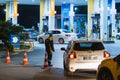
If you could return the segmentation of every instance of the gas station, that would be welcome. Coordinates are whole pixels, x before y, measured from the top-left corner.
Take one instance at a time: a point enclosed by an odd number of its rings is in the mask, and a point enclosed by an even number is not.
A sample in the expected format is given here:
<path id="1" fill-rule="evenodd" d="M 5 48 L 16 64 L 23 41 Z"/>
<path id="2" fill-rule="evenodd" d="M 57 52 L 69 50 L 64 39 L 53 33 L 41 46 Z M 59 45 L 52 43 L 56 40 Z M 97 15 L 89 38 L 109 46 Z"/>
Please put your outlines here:
<path id="1" fill-rule="evenodd" d="M 39 17 L 40 24 L 40 28 L 39 32 L 40 34 L 49 30 L 57 28 L 55 26 L 55 17 L 56 13 L 55 9 L 55 5 L 60 5 L 61 7 L 61 29 L 66 29 L 72 32 L 74 32 L 75 26 L 75 21 L 74 19 L 75 13 L 73 9 L 75 5 L 87 5 L 87 9 L 88 11 L 86 15 L 87 15 L 87 19 L 85 23 L 84 22 L 85 29 L 85 33 L 86 33 L 85 37 L 89 39 L 98 39 L 106 41 L 109 40 L 113 40 L 110 38 L 114 37 L 117 30 L 116 29 L 116 21 L 115 16 L 116 14 L 115 3 L 120 2 L 119 0 L 79 0 L 64 0 L 58 1 L 60 0 L 31 0 L 27 1 L 19 0 L 1 0 L 0 3 L 5 4 L 6 4 L 6 21 L 13 21 L 11 22 L 15 25 L 16 25 L 20 24 L 17 22 L 19 14 L 18 11 L 18 5 L 21 4 L 27 4 L 31 5 L 33 4 L 40 5 L 40 19 Z"/>

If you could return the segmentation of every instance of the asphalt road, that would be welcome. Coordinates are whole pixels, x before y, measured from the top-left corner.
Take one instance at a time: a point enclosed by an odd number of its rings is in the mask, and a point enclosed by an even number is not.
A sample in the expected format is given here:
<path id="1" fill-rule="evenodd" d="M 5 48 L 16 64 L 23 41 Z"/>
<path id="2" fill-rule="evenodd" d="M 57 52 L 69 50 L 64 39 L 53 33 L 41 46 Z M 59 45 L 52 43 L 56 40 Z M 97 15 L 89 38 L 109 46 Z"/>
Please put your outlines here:
<path id="1" fill-rule="evenodd" d="M 34 51 L 30 52 L 27 52 L 28 62 L 29 60 L 29 65 L 26 67 L 23 66 L 25 65 L 22 65 L 23 60 L 24 52 L 13 54 L 12 53 L 11 59 L 11 63 L 12 64 L 8 65 L 5 63 L 4 64 L 5 60 L 6 57 L 4 57 L 0 58 L 0 73 L 1 71 L 0 76 L 3 76 L 0 79 L 1 80 L 96 80 L 95 77 L 96 79 L 96 74 L 92 73 L 94 74 L 88 73 L 83 73 L 77 74 L 71 77 L 70 76 L 68 77 L 64 76 L 63 61 L 63 51 L 60 50 L 61 47 L 66 47 L 67 44 L 56 44 L 54 45 L 55 49 L 55 52 L 53 53 L 53 57 L 52 61 L 53 67 L 46 70 L 42 69 L 42 68 L 44 64 L 45 51 L 45 47 L 44 44 L 40 44 L 37 42 L 35 42 L 35 46 Z M 112 57 L 117 56 L 115 55 L 119 54 L 120 50 L 120 45 L 118 45 L 119 41 L 115 41 L 117 42 L 109 44 L 104 44 L 107 49 L 111 54 Z M 22 75 L 26 75 L 25 77 L 21 78 Z M 4 65 L 6 66 L 11 66 L 9 67 L 4 67 Z M 3 66 L 2 68 L 1 66 L 2 64 Z M 4 77 L 7 76 L 6 78 Z M 9 73 L 9 77 L 8 75 Z M 2 78 L 4 79 L 1 79 Z M 14 78 L 16 79 L 13 79 Z"/>

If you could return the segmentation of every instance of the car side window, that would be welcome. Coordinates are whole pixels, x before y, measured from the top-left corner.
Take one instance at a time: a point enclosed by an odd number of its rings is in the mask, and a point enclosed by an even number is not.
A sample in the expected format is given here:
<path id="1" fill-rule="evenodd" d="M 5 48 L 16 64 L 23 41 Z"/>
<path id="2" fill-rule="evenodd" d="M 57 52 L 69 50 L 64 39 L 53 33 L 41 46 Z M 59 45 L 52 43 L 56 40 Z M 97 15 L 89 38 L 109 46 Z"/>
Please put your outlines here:
<path id="1" fill-rule="evenodd" d="M 60 34 L 60 31 L 53 31 L 53 34 Z"/>
<path id="2" fill-rule="evenodd" d="M 52 34 L 56 34 L 56 31 L 52 31 Z"/>
<path id="3" fill-rule="evenodd" d="M 45 35 L 48 35 L 49 33 L 50 32 L 45 32 Z"/>
<path id="4" fill-rule="evenodd" d="M 120 54 L 114 58 L 115 62 L 116 60 L 119 65 L 120 63 Z"/>

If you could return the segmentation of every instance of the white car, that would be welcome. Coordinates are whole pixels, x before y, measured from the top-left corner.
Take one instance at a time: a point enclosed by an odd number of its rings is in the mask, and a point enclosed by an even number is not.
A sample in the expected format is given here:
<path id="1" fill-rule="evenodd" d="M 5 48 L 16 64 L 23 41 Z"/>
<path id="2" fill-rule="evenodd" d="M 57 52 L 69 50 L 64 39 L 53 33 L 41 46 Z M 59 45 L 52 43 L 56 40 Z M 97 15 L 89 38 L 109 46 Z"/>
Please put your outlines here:
<path id="1" fill-rule="evenodd" d="M 103 41 L 93 40 L 89 40 L 91 41 L 85 40 L 72 40 L 74 41 L 70 41 L 68 44 L 66 50 L 63 46 L 61 49 L 62 50 L 64 50 L 63 58 L 63 62 L 64 66 L 65 75 L 70 75 L 76 72 L 78 72 L 82 70 L 83 71 L 95 71 L 96 73 L 98 65 L 102 62 L 101 61 L 105 59 L 110 57 L 110 53 L 107 52 L 102 42 Z"/>
<path id="2" fill-rule="evenodd" d="M 53 42 L 56 43 L 60 43 L 61 44 L 69 42 L 70 40 L 77 39 L 77 34 L 75 33 L 73 33 L 67 30 L 63 29 L 53 29 L 55 30 L 51 30 L 45 33 L 41 34 L 37 36 L 37 41 L 40 43 L 44 43 L 45 40 L 49 35 L 51 32 L 53 36 Z"/>
<path id="3" fill-rule="evenodd" d="M 116 39 L 120 39 L 120 33 L 116 33 Z"/>

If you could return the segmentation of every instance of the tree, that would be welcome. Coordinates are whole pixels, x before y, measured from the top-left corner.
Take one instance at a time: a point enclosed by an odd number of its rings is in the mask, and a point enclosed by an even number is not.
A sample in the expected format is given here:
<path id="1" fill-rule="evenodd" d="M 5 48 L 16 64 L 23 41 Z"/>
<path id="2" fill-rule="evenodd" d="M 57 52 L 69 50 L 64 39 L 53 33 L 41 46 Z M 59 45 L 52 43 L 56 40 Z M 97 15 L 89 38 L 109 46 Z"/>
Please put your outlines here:
<path id="1" fill-rule="evenodd" d="M 3 42 L 5 47 L 8 47 L 6 48 L 10 50 L 12 45 L 10 43 L 10 35 L 12 34 L 20 36 L 22 36 L 21 38 L 25 37 L 23 36 L 22 35 L 21 33 L 24 27 L 22 26 L 17 26 L 12 24 L 12 23 L 8 21 L 4 22 L 6 21 L 0 21 L 0 40 L 2 40 L 2 42 Z"/>

